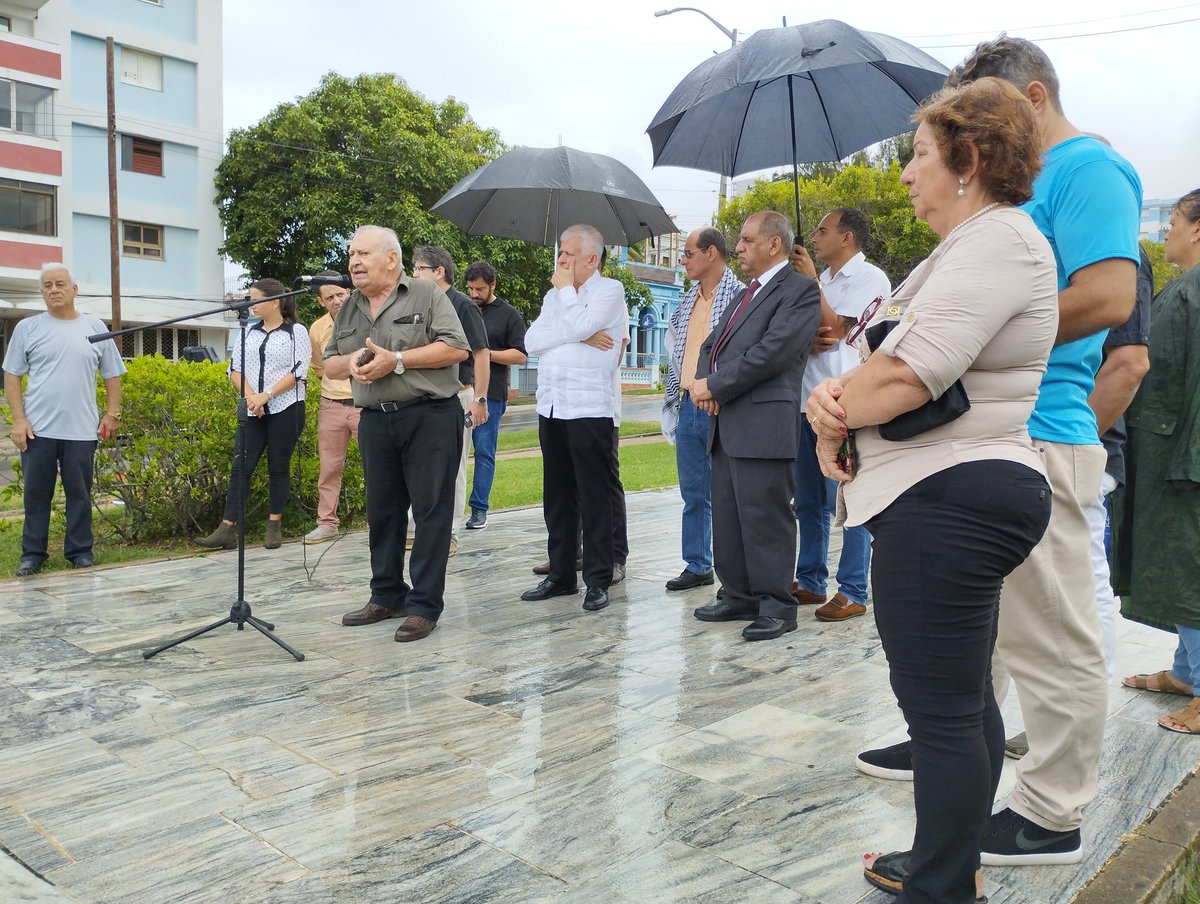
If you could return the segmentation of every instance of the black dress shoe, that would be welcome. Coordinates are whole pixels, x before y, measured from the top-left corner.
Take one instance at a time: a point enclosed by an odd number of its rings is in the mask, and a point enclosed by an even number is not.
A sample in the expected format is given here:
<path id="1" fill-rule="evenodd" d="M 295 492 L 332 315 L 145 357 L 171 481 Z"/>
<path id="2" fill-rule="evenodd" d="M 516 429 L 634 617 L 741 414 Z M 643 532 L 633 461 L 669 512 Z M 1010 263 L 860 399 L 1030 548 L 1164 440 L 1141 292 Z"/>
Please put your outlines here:
<path id="1" fill-rule="evenodd" d="M 85 553 L 77 556 L 72 560 L 72 566 L 76 569 L 95 567 L 96 563 L 94 557 L 89 553 Z"/>
<path id="2" fill-rule="evenodd" d="M 18 567 L 15 573 L 18 576 L 29 576 L 38 573 L 43 568 L 44 560 L 38 560 L 31 557 L 24 557 L 19 560 Z"/>
<path id="3" fill-rule="evenodd" d="M 718 600 L 723 600 L 725 596 L 725 590 L 723 586 L 717 589 L 716 598 Z"/>
<path id="4" fill-rule="evenodd" d="M 558 596 L 578 594 L 578 587 L 568 587 L 555 584 L 548 577 L 533 589 L 525 592 L 520 596 L 523 601 L 541 601 Z"/>
<path id="5" fill-rule="evenodd" d="M 626 578 L 627 570 L 625 563 L 614 563 L 612 576 L 612 580 L 610 586 L 621 583 Z"/>
<path id="6" fill-rule="evenodd" d="M 738 620 L 744 620 L 753 621 L 758 618 L 756 609 L 732 606 L 723 600 L 719 600 L 694 610 L 694 615 L 697 619 L 705 621 L 718 622 Z"/>
<path id="7" fill-rule="evenodd" d="M 668 580 L 665 586 L 668 591 L 674 591 L 687 590 L 696 587 L 714 584 L 714 574 L 711 569 L 702 575 L 686 569 L 678 577 Z"/>
<path id="8" fill-rule="evenodd" d="M 582 608 L 588 611 L 596 611 L 607 607 L 609 603 L 609 598 L 606 590 L 599 588 L 589 588 L 586 593 Z"/>
<path id="9" fill-rule="evenodd" d="M 775 639 L 786 633 L 796 630 L 797 624 L 794 616 L 790 619 L 777 618 L 764 616 L 760 616 L 743 629 L 742 636 L 748 641 Z"/>

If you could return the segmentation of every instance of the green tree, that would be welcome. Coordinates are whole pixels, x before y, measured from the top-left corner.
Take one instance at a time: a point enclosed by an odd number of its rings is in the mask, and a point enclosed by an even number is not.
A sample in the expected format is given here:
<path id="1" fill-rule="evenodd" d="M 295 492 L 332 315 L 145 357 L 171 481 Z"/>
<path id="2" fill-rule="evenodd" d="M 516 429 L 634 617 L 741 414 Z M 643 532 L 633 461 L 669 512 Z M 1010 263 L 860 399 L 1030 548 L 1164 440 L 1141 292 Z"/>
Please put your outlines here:
<path id="1" fill-rule="evenodd" d="M 1146 252 L 1151 262 L 1154 278 L 1154 290 L 1156 294 L 1168 284 L 1183 275 L 1183 269 L 1165 260 L 1165 244 L 1142 239 L 1140 244 Z"/>
<path id="2" fill-rule="evenodd" d="M 346 271 L 345 243 L 358 224 L 373 223 L 394 228 L 407 252 L 416 244 L 444 245 L 462 267 L 477 259 L 488 259 L 499 271 L 499 291 L 527 316 L 537 309 L 553 268 L 549 250 L 529 243 L 485 237 L 468 237 L 453 223 L 427 211 L 455 182 L 504 150 L 497 131 L 476 125 L 463 105 L 451 97 L 438 104 L 427 100 L 393 74 L 364 74 L 351 79 L 329 72 L 311 94 L 278 106 L 254 126 L 233 131 L 216 176 L 217 200 L 226 237 L 222 250 L 254 276 L 272 276 L 286 280 L 324 268 Z"/>
<path id="3" fill-rule="evenodd" d="M 894 285 L 898 284 L 918 262 L 928 256 L 938 241 L 936 234 L 914 216 L 906 191 L 899 183 L 900 167 L 896 162 L 884 165 L 861 163 L 847 164 L 831 174 L 802 178 L 799 183 L 801 218 L 797 235 L 807 238 L 830 208 L 853 207 L 863 211 L 871 222 L 871 234 L 864 250 L 867 257 L 886 272 Z M 784 214 L 795 228 L 795 195 L 790 178 L 786 181 L 761 181 L 722 207 L 715 224 L 724 232 L 733 249 L 742 224 L 749 215 L 762 210 L 773 210 Z"/>
<path id="4" fill-rule="evenodd" d="M 653 297 L 648 287 L 639 282 L 628 267 L 622 266 L 610 261 L 604 267 L 602 275 L 620 281 L 625 289 L 626 308 L 632 311 L 637 311 L 644 307 L 652 305 Z"/>

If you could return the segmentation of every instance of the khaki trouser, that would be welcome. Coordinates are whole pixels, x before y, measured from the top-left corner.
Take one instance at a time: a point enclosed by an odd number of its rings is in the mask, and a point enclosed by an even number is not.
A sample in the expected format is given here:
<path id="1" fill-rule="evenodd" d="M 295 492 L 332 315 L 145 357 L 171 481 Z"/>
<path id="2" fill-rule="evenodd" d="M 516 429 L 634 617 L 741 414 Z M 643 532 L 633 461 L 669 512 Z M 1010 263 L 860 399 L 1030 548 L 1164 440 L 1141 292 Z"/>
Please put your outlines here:
<path id="1" fill-rule="evenodd" d="M 454 501 L 454 519 L 452 531 L 452 537 L 458 537 L 467 497 L 466 486 L 466 481 L 468 458 L 471 446 L 471 427 L 464 427 L 464 436 L 463 447 L 456 478 Z M 474 397 L 474 390 L 473 386 L 468 386 L 459 392 L 459 399 L 464 409 L 464 413 L 468 413 Z"/>
<path id="2" fill-rule="evenodd" d="M 1050 521 L 1044 537 L 1025 562 L 1006 579 L 1001 595 L 997 643 L 993 663 L 993 684 L 997 702 L 1004 702 L 1010 678 L 1016 685 L 1030 750 L 1016 765 L 1017 782 L 1008 805 L 1017 813 L 1052 831 L 1070 831 L 1081 825 L 1082 809 L 1095 797 L 1099 757 L 1107 712 L 1107 678 L 1090 554 L 1090 530 L 1085 511 L 1096 500 L 1107 457 L 1101 446 L 1074 446 L 1036 440 L 1054 494 Z"/>

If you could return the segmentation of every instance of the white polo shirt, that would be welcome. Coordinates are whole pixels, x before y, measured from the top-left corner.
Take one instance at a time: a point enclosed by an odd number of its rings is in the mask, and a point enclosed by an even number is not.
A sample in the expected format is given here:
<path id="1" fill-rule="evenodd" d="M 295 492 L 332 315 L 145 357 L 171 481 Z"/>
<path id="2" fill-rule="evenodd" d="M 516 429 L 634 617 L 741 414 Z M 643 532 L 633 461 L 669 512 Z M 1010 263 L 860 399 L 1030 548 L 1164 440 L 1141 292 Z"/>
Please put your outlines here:
<path id="1" fill-rule="evenodd" d="M 891 298 L 891 286 L 887 275 L 878 267 L 866 261 L 864 254 L 860 251 L 848 260 L 835 275 L 828 267 L 818 277 L 827 302 L 839 316 L 857 319 L 876 297 Z M 840 341 L 837 346 L 825 352 L 809 355 L 803 379 L 801 400 L 803 405 L 819 383 L 826 379 L 839 376 L 859 363 L 858 352 Z"/>

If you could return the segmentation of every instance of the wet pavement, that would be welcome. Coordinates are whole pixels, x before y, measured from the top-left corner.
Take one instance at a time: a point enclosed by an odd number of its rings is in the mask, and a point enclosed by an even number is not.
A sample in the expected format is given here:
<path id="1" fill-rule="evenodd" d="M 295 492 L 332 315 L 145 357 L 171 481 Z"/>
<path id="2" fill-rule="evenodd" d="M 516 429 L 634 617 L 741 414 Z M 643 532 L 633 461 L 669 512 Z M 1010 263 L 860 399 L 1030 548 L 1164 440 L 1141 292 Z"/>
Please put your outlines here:
<path id="1" fill-rule="evenodd" d="M 711 599 L 711 587 L 671 595 L 662 586 L 679 571 L 679 497 L 675 491 L 630 495 L 631 554 L 628 577 L 602 612 L 585 613 L 578 595 L 527 604 L 517 597 L 537 582 L 529 569 L 546 555 L 540 509 L 494 513 L 483 532 L 466 532 L 448 570 L 446 615 L 429 639 L 408 645 L 391 640 L 397 622 L 342 628 L 339 616 L 367 601 L 368 539 L 360 532 L 324 546 L 247 551 L 247 599 L 306 659 L 300 664 L 259 634 L 226 627 L 144 662 L 141 651 L 226 615 L 236 584 L 236 553 L 0 581 L 0 895 L 4 902 L 591 902 L 885 902 L 894 900 L 864 884 L 860 854 L 907 847 L 913 828 L 911 785 L 866 778 L 852 768 L 857 749 L 898 738 L 902 723 L 888 687 L 886 664 L 870 617 L 826 625 L 802 610 L 799 630 L 775 642 L 745 643 L 738 624 L 699 623 L 690 612 Z M 1098 870 L 1127 834 L 1200 762 L 1200 746 L 1154 725 L 1175 699 L 1113 687 L 1098 799 L 1085 812 L 1085 862 L 1075 866 L 987 870 L 992 904 L 1064 902 Z M 1120 674 L 1168 666 L 1174 638 L 1129 624 L 1122 628 Z"/>

